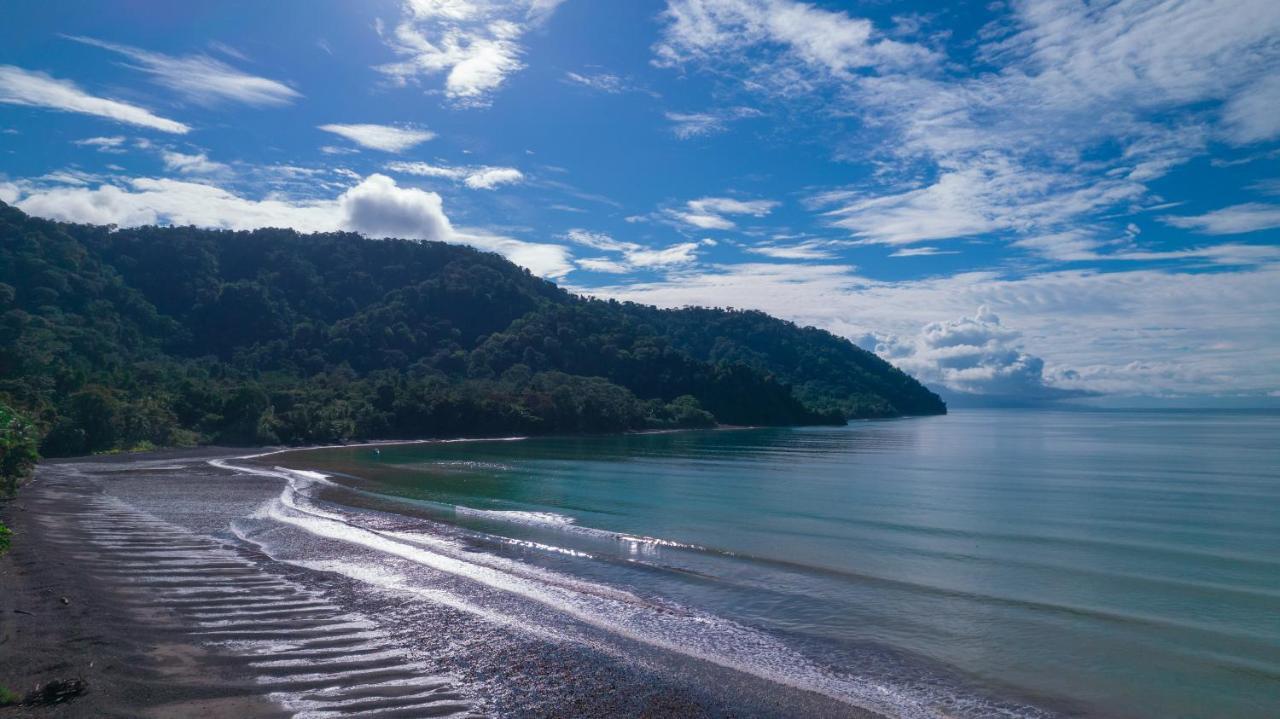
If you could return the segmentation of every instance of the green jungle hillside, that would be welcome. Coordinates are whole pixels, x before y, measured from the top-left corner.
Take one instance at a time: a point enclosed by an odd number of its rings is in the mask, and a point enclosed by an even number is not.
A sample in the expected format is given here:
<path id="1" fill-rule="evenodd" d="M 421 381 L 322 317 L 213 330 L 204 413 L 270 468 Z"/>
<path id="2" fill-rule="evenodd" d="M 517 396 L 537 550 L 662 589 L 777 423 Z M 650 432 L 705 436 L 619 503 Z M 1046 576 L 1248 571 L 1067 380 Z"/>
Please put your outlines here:
<path id="1" fill-rule="evenodd" d="M 288 230 L 218 231 L 184 227 L 121 229 L 43 221 L 0 202 L 0 401 L 23 411 L 39 434 L 42 455 L 58 456 L 151 446 L 338 442 L 355 439 L 613 431 L 707 426 L 828 424 L 856 418 L 945 413 L 943 401 L 909 376 L 842 338 L 755 312 L 699 308 L 670 310 L 576 296 L 495 255 L 441 242 L 375 241 L 344 233 L 304 235 Z"/>

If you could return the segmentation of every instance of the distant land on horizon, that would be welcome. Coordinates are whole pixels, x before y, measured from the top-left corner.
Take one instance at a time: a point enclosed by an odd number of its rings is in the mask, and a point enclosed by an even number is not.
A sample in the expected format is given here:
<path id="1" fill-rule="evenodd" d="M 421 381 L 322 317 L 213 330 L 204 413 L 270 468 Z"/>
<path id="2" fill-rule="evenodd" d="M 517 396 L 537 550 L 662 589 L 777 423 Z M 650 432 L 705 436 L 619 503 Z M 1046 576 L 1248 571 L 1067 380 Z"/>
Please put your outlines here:
<path id="1" fill-rule="evenodd" d="M 300 234 L 291 230 L 223 231 L 181 227 L 115 228 L 41 220 L 0 202 L 0 396 L 29 414 L 42 435 L 42 454 L 64 456 L 122 449 L 207 443 L 262 444 L 562 432 L 600 432 L 700 426 L 838 424 L 848 419 L 943 414 L 947 407 L 937 395 L 880 357 L 826 331 L 796 325 L 759 312 L 690 307 L 676 310 L 577 296 L 495 254 L 441 242 L 366 239 L 353 233 Z"/>

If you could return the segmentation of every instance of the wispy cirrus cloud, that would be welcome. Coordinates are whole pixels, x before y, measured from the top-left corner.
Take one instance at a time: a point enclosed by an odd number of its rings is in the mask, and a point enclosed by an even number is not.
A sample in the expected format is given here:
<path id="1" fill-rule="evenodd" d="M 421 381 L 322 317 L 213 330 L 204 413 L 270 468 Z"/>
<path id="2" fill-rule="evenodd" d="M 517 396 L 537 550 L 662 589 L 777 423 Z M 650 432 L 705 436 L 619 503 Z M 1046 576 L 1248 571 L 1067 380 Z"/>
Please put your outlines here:
<path id="1" fill-rule="evenodd" d="M 1280 64 L 1280 5 L 1263 0 L 1163 3 L 1122 0 L 1093 6 L 1064 0 L 1032 0 L 990 7 L 994 19 L 967 45 L 953 42 L 949 56 L 941 48 L 892 39 L 869 20 L 791 0 L 669 0 L 662 39 L 655 46 L 655 63 L 668 68 L 706 68 L 719 77 L 739 77 L 741 91 L 768 102 L 814 101 L 809 109 L 862 120 L 862 132 L 846 138 L 842 156 L 874 159 L 877 171 L 840 202 L 826 206 L 827 220 L 866 241 L 902 245 L 981 235 L 1018 237 L 1054 233 L 1123 213 L 1152 196 L 1148 184 L 1207 150 L 1214 139 L 1245 144 L 1280 138 L 1280 121 L 1273 109 L 1280 98 L 1280 83 L 1268 69 Z M 965 73 L 963 65 L 984 69 Z"/>
<path id="2" fill-rule="evenodd" d="M 127 138 L 123 136 L 97 136 L 74 141 L 74 145 L 85 147 L 91 147 L 96 149 L 100 152 L 115 154 L 123 153 L 125 151 L 122 146 L 126 142 Z"/>
<path id="3" fill-rule="evenodd" d="M 485 166 L 455 166 L 422 162 L 393 162 L 386 165 L 386 169 L 395 172 L 420 176 L 443 178 L 463 183 L 467 187 L 472 189 L 491 190 L 503 185 L 516 184 L 524 181 L 525 175 L 517 168 Z"/>
<path id="4" fill-rule="evenodd" d="M 402 4 L 401 18 L 389 32 L 380 30 L 385 43 L 403 59 L 375 68 L 402 85 L 421 76 L 444 75 L 444 95 L 457 106 L 488 106 L 494 94 L 506 81 L 508 77 L 524 68 L 522 38 L 529 31 L 545 22 L 563 0 L 518 0 L 502 3 L 485 0 L 449 0 L 442 2 L 419 0 L 408 0 Z"/>
<path id="5" fill-rule="evenodd" d="M 844 244 L 827 240 L 809 240 L 797 243 L 769 242 L 745 248 L 746 252 L 776 259 L 801 260 L 831 260 L 836 258 L 835 247 Z"/>
<path id="6" fill-rule="evenodd" d="M 128 103 L 89 94 L 70 81 L 57 79 L 43 73 L 8 65 L 0 65 L 0 103 L 39 107 L 58 111 L 84 114 L 173 134 L 185 134 L 191 129 L 188 125 L 159 116 L 144 108 Z"/>
<path id="7" fill-rule="evenodd" d="M 1239 234 L 1280 227 L 1280 205 L 1254 202 L 1235 205 L 1194 216 L 1166 216 L 1161 218 L 1165 223 L 1178 227 L 1213 235 Z"/>
<path id="8" fill-rule="evenodd" d="M 341 136 L 363 147 L 391 153 L 398 153 L 435 138 L 436 134 L 428 130 L 406 126 L 398 126 L 367 123 L 358 123 L 354 124 L 329 124 L 318 126 L 321 130 Z"/>
<path id="9" fill-rule="evenodd" d="M 758 218 L 768 215 L 780 203 L 772 200 L 743 200 L 726 197 L 704 197 L 686 202 L 684 209 L 669 210 L 669 215 L 683 223 L 702 229 L 711 230 L 733 230 L 737 225 L 727 216 L 742 215 Z"/>
<path id="10" fill-rule="evenodd" d="M 630 272 L 640 269 L 668 268 L 690 264 L 698 260 L 698 248 L 712 243 L 708 240 L 683 242 L 663 247 L 650 247 L 633 242 L 616 240 L 608 234 L 580 229 L 572 229 L 564 234 L 564 238 L 572 243 L 594 249 L 617 254 L 612 257 L 585 258 L 577 261 L 579 267 L 591 271 L 615 274 Z"/>
<path id="11" fill-rule="evenodd" d="M 84 36 L 66 36 L 71 40 L 104 49 L 122 55 L 134 64 L 130 65 L 152 76 L 155 82 L 198 104 L 207 105 L 228 101 L 255 106 L 274 106 L 290 104 L 303 96 L 285 83 L 237 70 L 219 59 L 203 54 L 173 56 Z"/>
<path id="12" fill-rule="evenodd" d="M 684 140 L 711 135 L 725 131 L 730 123 L 739 120 L 761 116 L 761 111 L 750 107 L 741 106 L 722 109 L 698 112 L 679 112 L 669 111 L 663 114 L 671 124 L 671 132 L 678 138 Z"/>
<path id="13" fill-rule="evenodd" d="M 184 153 L 176 151 L 166 150 L 161 152 L 161 157 L 167 169 L 183 175 L 199 175 L 208 176 L 223 175 L 232 171 L 229 165 L 209 159 L 205 152 L 193 153 Z"/>
<path id="14" fill-rule="evenodd" d="M 619 94 L 627 90 L 627 85 L 621 77 L 615 74 L 603 72 L 589 73 L 570 72 L 565 73 L 565 80 L 572 84 L 608 94 Z"/>
<path id="15" fill-rule="evenodd" d="M 648 95 L 652 97 L 660 97 L 660 94 L 636 82 L 628 76 L 623 76 L 612 72 L 583 70 L 582 72 L 569 71 L 564 74 L 563 83 L 597 92 L 612 95 L 634 92 Z"/>
<path id="16" fill-rule="evenodd" d="M 773 80 L 786 81 L 787 70 L 796 64 L 818 67 L 835 76 L 846 77 L 861 70 L 910 67 L 939 60 L 932 51 L 918 45 L 899 42 L 885 36 L 868 20 L 790 0 L 672 0 L 665 11 L 666 31 L 654 48 L 658 64 L 666 66 L 680 66 L 694 61 L 722 63 L 739 60 L 744 53 L 759 51 L 766 53 L 766 62 L 754 55 L 748 62 L 756 79 L 771 75 Z"/>

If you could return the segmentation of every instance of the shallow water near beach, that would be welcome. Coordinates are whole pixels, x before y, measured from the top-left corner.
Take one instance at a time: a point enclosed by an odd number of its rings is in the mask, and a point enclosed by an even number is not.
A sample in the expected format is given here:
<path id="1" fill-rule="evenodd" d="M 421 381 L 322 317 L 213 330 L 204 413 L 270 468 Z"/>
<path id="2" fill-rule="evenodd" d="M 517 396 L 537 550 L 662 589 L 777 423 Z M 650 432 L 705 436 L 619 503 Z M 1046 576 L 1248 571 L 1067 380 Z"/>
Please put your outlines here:
<path id="1" fill-rule="evenodd" d="M 843 428 L 763 429 L 333 448 L 263 457 L 257 464 L 290 479 L 282 498 L 244 523 L 245 534 L 269 551 L 291 558 L 262 527 L 276 522 L 348 543 L 360 551 L 325 566 L 372 583 L 458 605 L 509 624 L 556 634 L 564 620 L 890 714 L 906 716 L 1274 716 L 1280 708 L 1280 415 L 1263 413 L 958 411 L 946 417 L 853 423 Z M 436 581 L 442 574 L 466 581 L 454 587 Z"/>

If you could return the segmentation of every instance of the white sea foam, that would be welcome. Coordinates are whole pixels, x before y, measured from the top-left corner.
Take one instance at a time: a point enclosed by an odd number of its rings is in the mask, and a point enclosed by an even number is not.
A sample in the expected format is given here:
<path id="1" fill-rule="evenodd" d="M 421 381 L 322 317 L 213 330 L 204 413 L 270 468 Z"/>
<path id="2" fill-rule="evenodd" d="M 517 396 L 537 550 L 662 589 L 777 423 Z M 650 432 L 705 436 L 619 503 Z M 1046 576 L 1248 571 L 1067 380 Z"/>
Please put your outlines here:
<path id="1" fill-rule="evenodd" d="M 493 555 L 461 551 L 456 543 L 423 534 L 381 531 L 359 526 L 348 517 L 317 507 L 305 492 L 316 483 L 329 481 L 318 473 L 280 468 L 268 469 L 233 466 L 223 462 L 216 466 L 286 480 L 282 494 L 261 509 L 258 516 L 295 527 L 315 536 L 345 542 L 464 579 L 501 594 L 519 597 L 601 630 L 797 688 L 815 692 L 887 715 L 912 718 L 943 716 L 942 711 L 890 685 L 869 679 L 839 676 L 820 667 L 773 638 L 720 617 L 641 599 L 616 588 L 574 578 Z M 483 601 L 416 584 L 410 577 L 373 572 L 361 563 L 344 562 L 327 568 L 384 589 L 403 591 L 508 625 L 543 633 L 527 620 L 485 607 Z M 503 519 L 605 534 L 637 546 L 666 546 L 659 539 L 619 534 L 577 525 L 562 515 L 526 512 L 495 512 Z"/>
<path id="2" fill-rule="evenodd" d="M 491 510 L 477 509 L 459 505 L 455 507 L 455 514 L 465 516 L 524 524 L 560 526 L 573 524 L 577 521 L 572 517 L 551 512 L 546 512 L 511 510 Z"/>

